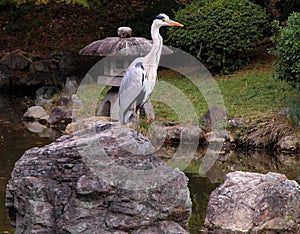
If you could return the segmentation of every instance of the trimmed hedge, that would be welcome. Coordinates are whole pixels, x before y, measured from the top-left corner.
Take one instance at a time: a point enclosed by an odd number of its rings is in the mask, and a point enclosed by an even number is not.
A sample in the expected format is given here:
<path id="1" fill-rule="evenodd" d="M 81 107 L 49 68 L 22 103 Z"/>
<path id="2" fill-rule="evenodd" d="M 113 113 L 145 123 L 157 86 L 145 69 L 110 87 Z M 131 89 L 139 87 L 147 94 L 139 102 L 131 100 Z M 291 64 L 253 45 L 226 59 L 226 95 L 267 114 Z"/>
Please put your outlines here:
<path id="1" fill-rule="evenodd" d="M 251 43 L 255 42 L 263 38 L 263 33 L 268 24 L 266 13 L 264 9 L 248 0 L 195 0 L 184 8 L 175 13 L 175 19 L 184 24 L 184 29 L 170 28 L 168 35 L 168 42 L 174 46 L 179 47 L 195 56 L 207 65 L 211 66 L 219 71 L 229 71 L 238 69 L 248 62 L 247 53 Z"/>

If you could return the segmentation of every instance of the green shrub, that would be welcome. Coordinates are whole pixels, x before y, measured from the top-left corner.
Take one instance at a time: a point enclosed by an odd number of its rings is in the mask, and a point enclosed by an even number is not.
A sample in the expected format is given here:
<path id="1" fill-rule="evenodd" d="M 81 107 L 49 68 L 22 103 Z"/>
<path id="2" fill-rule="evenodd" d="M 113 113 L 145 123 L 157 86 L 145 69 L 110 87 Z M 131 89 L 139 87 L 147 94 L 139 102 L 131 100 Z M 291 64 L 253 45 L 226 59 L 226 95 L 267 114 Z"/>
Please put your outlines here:
<path id="1" fill-rule="evenodd" d="M 168 35 L 168 42 L 177 47 L 179 47 L 192 54 L 198 58 L 207 65 L 211 65 L 219 70 L 227 71 L 228 70 L 235 70 L 239 68 L 247 62 L 247 51 L 251 43 L 262 39 L 264 29 L 268 24 L 265 11 L 259 6 L 247 0 L 195 0 L 184 8 L 175 13 L 175 19 L 185 25 L 183 29 L 170 28 Z"/>
<path id="2" fill-rule="evenodd" d="M 273 37 L 273 40 L 277 43 L 275 47 L 272 51 L 277 57 L 278 55 L 279 60 L 275 62 L 275 73 L 276 77 L 282 80 L 290 81 L 300 83 L 300 13 L 292 13 L 288 20 L 287 26 L 283 27 L 280 27 L 281 30 L 279 35 Z"/>

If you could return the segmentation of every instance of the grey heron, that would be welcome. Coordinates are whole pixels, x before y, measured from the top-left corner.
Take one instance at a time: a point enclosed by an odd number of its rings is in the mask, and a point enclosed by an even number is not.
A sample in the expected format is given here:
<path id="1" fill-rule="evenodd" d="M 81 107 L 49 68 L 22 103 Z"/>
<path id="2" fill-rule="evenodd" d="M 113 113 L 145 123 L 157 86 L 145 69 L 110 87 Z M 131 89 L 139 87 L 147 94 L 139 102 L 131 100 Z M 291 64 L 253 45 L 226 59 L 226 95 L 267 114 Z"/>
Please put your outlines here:
<path id="1" fill-rule="evenodd" d="M 140 131 L 139 126 L 139 117 L 140 111 L 143 106 L 149 99 L 156 83 L 157 74 L 157 70 L 161 54 L 163 43 L 163 39 L 159 32 L 160 26 L 178 26 L 182 27 L 183 25 L 175 21 L 169 19 L 167 15 L 160 13 L 154 20 L 151 27 L 152 47 L 149 53 L 145 57 L 141 57 L 136 59 L 129 65 L 121 82 L 119 92 L 119 113 L 120 121 L 123 125 L 127 124 L 131 121 L 133 121 L 133 135 L 136 128 L 138 136 Z"/>

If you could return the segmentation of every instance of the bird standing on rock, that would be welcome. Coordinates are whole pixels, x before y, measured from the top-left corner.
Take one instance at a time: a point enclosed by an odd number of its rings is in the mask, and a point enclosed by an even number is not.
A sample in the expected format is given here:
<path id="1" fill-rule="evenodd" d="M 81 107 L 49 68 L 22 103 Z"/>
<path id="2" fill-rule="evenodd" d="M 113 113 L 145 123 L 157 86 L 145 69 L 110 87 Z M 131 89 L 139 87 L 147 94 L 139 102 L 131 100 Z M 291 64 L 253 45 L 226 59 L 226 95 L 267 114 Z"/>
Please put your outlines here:
<path id="1" fill-rule="evenodd" d="M 157 75 L 157 70 L 161 55 L 163 44 L 163 39 L 159 32 L 160 26 L 177 26 L 182 27 L 183 25 L 175 21 L 169 19 L 167 15 L 160 13 L 154 20 L 151 27 L 152 47 L 149 53 L 145 57 L 141 57 L 134 60 L 130 65 L 126 71 L 121 83 L 119 91 L 119 115 L 121 124 L 127 124 L 131 121 L 133 121 L 133 135 L 137 130 L 137 135 L 139 135 L 140 128 L 139 125 L 139 117 L 140 111 L 143 106 L 149 99 L 156 83 Z"/>

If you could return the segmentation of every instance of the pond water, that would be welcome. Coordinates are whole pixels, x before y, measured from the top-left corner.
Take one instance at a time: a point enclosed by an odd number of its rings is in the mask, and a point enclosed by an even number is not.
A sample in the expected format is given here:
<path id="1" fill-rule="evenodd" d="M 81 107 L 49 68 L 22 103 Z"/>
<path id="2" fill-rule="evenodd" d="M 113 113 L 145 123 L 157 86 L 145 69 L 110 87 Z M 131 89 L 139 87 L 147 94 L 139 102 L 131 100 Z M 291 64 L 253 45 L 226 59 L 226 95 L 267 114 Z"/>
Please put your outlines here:
<path id="1" fill-rule="evenodd" d="M 41 146 L 46 144 L 50 142 L 50 140 L 46 138 L 41 138 L 36 134 L 29 132 L 24 126 L 21 120 L 24 110 L 26 107 L 27 98 L 20 94 L 20 96 L 14 95 L 15 91 L 9 91 L 1 90 L 0 93 L 0 233 L 13 233 L 13 229 L 8 222 L 7 217 L 5 206 L 5 193 L 6 185 L 10 177 L 11 172 L 13 168 L 14 164 L 24 152 L 26 150 L 35 146 Z"/>
<path id="2" fill-rule="evenodd" d="M 265 173 L 270 171 L 284 173 L 291 179 L 297 179 L 299 184 L 300 166 L 299 157 L 290 155 L 274 155 L 264 152 L 236 151 L 227 157 L 229 158 L 224 162 L 218 161 L 206 176 L 200 176 L 198 172 L 200 161 L 194 161 L 186 168 L 185 172 L 189 179 L 189 186 L 191 194 L 191 198 L 193 203 L 193 212 L 190 221 L 190 234 L 199 233 L 199 230 L 202 228 L 205 216 L 205 211 L 210 194 L 221 182 L 223 177 L 226 172 L 238 170 L 253 171 Z M 26 109 L 26 103 L 28 98 L 23 95 L 16 96 L 13 92 L 0 91 L 0 96 L 0 186 L 0 233 L 13 233 L 14 229 L 10 225 L 7 216 L 5 206 L 5 191 L 7 182 L 10 178 L 10 174 L 13 168 L 14 164 L 24 152 L 26 150 L 32 147 L 38 146 L 42 146 L 51 142 L 50 138 L 44 138 L 35 133 L 31 133 L 26 129 L 21 120 L 23 114 Z M 204 149 L 199 149 L 199 158 L 204 154 Z"/>

